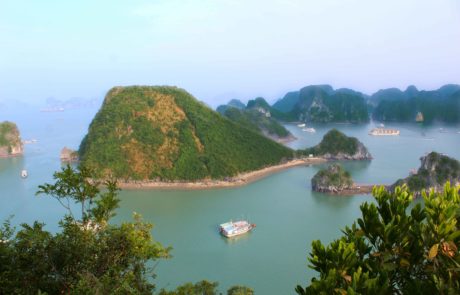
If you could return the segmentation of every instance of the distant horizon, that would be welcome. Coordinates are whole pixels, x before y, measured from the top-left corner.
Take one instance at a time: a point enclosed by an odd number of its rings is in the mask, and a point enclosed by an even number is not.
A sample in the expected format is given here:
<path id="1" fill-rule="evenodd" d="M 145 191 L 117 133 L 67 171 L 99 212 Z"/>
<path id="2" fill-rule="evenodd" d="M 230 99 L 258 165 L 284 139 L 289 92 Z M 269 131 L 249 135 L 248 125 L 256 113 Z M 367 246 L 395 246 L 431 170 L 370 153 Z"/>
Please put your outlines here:
<path id="1" fill-rule="evenodd" d="M 8 106 L 9 103 L 16 104 L 23 104 L 27 106 L 42 107 L 47 105 L 47 100 L 53 99 L 62 102 L 67 102 L 75 99 L 85 101 L 103 101 L 103 100 L 110 89 L 114 87 L 146 86 L 164 86 L 177 87 L 185 90 L 188 92 L 198 100 L 204 102 L 209 105 L 212 109 L 216 109 L 220 105 L 226 104 L 233 99 L 239 100 L 244 103 L 257 98 L 260 97 L 264 98 L 268 103 L 273 104 L 284 97 L 288 93 L 298 91 L 305 87 L 326 85 L 331 86 L 334 90 L 345 89 L 350 89 L 367 96 L 371 96 L 381 90 L 390 89 L 397 89 L 403 92 L 409 87 L 414 86 L 416 87 L 418 91 L 434 91 L 448 85 L 460 85 L 456 83 L 446 83 L 431 89 L 424 89 L 412 84 L 402 88 L 396 87 L 381 88 L 371 93 L 367 93 L 355 88 L 347 87 L 335 87 L 334 85 L 326 83 L 322 83 L 318 84 L 307 84 L 297 89 L 287 90 L 285 93 L 278 97 L 274 97 L 270 98 L 265 96 L 260 95 L 248 98 L 234 97 L 223 101 L 217 104 L 212 104 L 202 99 L 187 89 L 176 85 L 143 85 L 139 84 L 127 85 L 116 85 L 106 90 L 104 94 L 100 96 L 84 97 L 79 97 L 70 95 L 67 97 L 61 97 L 49 96 L 45 98 L 32 101 L 26 101 L 19 99 L 15 99 L 7 101 L 0 99 L 0 108 L 2 104 Z"/>
<path id="2" fill-rule="evenodd" d="M 328 83 L 338 88 L 348 87 L 368 94 L 390 87 L 404 88 L 414 84 L 420 89 L 433 89 L 445 84 L 460 84 L 460 0 L 398 0 L 376 1 L 354 0 L 347 1 L 335 0 L 308 1 L 298 0 L 199 0 L 169 0 L 97 1 L 83 0 L 76 2 L 60 1 L 4 0 L 0 6 L 0 33 L 2 40 L 0 51 L 0 101 L 16 100 L 37 104 L 49 97 L 60 99 L 103 97 L 109 88 L 118 85 L 177 85 L 213 107 L 234 98 L 245 100 L 260 96 L 274 102 L 286 93 L 308 85 Z"/>

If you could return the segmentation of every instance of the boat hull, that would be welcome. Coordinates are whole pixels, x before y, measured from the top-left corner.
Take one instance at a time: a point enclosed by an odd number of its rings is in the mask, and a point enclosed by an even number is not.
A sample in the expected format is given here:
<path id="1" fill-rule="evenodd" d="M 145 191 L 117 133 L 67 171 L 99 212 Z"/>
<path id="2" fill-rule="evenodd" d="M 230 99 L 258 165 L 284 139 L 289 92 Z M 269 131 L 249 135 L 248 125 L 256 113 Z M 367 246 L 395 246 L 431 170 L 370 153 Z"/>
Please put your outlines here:
<path id="1" fill-rule="evenodd" d="M 220 225 L 220 233 L 224 236 L 228 238 L 234 237 L 245 234 L 252 230 L 255 226 L 255 224 L 251 224 L 246 221 L 239 221 L 235 222 L 231 222 L 225 223 Z"/>

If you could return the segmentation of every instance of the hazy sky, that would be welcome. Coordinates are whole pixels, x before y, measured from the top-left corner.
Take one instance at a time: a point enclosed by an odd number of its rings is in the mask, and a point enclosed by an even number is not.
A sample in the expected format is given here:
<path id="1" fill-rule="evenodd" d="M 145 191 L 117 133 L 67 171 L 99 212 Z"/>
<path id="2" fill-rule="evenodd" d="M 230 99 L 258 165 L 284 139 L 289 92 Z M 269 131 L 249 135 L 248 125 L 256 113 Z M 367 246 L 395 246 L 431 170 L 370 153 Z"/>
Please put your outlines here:
<path id="1" fill-rule="evenodd" d="M 315 0 L 147 0 L 80 0 L 76 1 L 50 0 L 0 0 L 0 101 L 15 99 L 33 102 L 43 101 L 48 97 L 63 99 L 74 97 L 102 97 L 111 86 L 137 84 L 160 85 L 175 85 L 186 89 L 198 98 L 214 106 L 231 98 L 249 99 L 260 95 L 272 101 L 290 90 L 296 90 L 305 85 L 327 83 L 337 88 L 348 87 L 368 93 L 387 87 L 404 87 L 413 84 L 422 89 L 433 89 L 447 83 L 460 83 L 460 0 Z"/>

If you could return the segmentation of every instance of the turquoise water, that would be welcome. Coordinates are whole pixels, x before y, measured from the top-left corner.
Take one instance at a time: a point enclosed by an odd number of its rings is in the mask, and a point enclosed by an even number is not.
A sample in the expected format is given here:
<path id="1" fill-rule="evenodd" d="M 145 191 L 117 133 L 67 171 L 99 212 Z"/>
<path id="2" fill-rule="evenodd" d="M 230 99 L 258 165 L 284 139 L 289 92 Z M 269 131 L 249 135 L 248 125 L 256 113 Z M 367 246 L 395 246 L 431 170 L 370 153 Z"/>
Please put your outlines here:
<path id="1" fill-rule="evenodd" d="M 160 262 L 156 267 L 158 288 L 171 288 L 186 282 L 204 279 L 220 282 L 221 290 L 226 290 L 230 285 L 241 284 L 253 287 L 257 294 L 293 294 L 296 284 L 305 285 L 315 273 L 307 268 L 307 257 L 312 241 L 317 239 L 328 242 L 340 235 L 340 229 L 349 224 L 359 216 L 359 204 L 372 198 L 368 196 L 340 197 L 311 193 L 310 179 L 322 166 L 295 167 L 275 174 L 244 187 L 201 191 L 121 191 L 122 202 L 115 223 L 130 219 L 134 211 L 142 214 L 146 220 L 155 224 L 154 237 L 166 246 L 173 246 L 172 259 Z M 52 180 L 52 173 L 59 168 L 59 151 L 64 145 L 77 148 L 96 109 L 70 110 L 62 113 L 43 113 L 33 110 L 22 110 L 15 112 L 0 112 L 0 120 L 8 119 L 17 122 L 24 139 L 37 138 L 38 144 L 26 145 L 24 157 L 9 159 L 0 159 L 0 221 L 14 213 L 13 223 L 30 222 L 38 219 L 47 223 L 50 230 L 57 230 L 56 224 L 65 212 L 53 199 L 34 195 L 38 185 Z M 297 149 L 316 144 L 330 128 L 337 128 L 349 135 L 356 136 L 368 147 L 375 159 L 368 162 L 344 162 L 357 183 L 388 184 L 408 175 L 410 169 L 419 167 L 419 157 L 433 150 L 444 153 L 460 159 L 460 126 L 442 126 L 444 133 L 438 132 L 441 126 L 425 127 L 413 124 L 386 125 L 401 129 L 401 137 L 372 137 L 367 134 L 374 124 L 362 125 L 318 125 L 316 134 L 305 133 L 294 125 L 286 125 L 298 139 L 288 145 Z M 257 225 L 256 229 L 246 235 L 229 240 L 220 236 L 217 230 L 218 223 L 245 217 Z M 27 169 L 30 176 L 26 179 L 19 178 L 21 169 Z"/>

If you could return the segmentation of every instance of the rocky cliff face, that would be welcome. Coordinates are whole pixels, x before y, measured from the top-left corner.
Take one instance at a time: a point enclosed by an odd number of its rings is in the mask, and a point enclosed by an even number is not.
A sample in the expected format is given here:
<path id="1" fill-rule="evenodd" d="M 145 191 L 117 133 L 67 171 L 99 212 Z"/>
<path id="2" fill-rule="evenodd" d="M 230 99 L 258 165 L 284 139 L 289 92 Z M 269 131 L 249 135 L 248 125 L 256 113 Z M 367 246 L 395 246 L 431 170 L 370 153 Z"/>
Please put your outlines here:
<path id="1" fill-rule="evenodd" d="M 331 164 L 327 169 L 321 170 L 312 178 L 311 182 L 313 190 L 318 192 L 339 193 L 344 190 L 354 189 L 353 181 L 349 173 L 342 168 L 339 164 Z"/>
<path id="2" fill-rule="evenodd" d="M 23 145 L 21 140 L 19 131 L 15 123 L 7 121 L 0 123 L 0 157 L 6 157 L 15 156 L 23 154 Z"/>
<path id="3" fill-rule="evenodd" d="M 416 173 L 404 179 L 398 180 L 393 186 L 393 187 L 398 185 L 407 184 L 412 191 L 417 193 L 427 189 L 433 188 L 437 191 L 442 191 L 444 184 L 448 181 L 453 185 L 460 184 L 460 162 L 445 155 L 434 152 L 432 152 L 421 158 L 421 166 Z"/>
<path id="4" fill-rule="evenodd" d="M 321 156 L 323 157 L 323 158 L 331 160 L 368 160 L 372 159 L 372 156 L 367 149 L 362 143 L 358 141 L 356 147 L 355 153 L 339 152 L 335 154 L 331 153 L 327 153 Z"/>
<path id="5" fill-rule="evenodd" d="M 60 157 L 61 161 L 64 162 L 69 162 L 69 163 L 78 161 L 78 152 L 66 147 L 65 147 L 61 150 Z"/>

